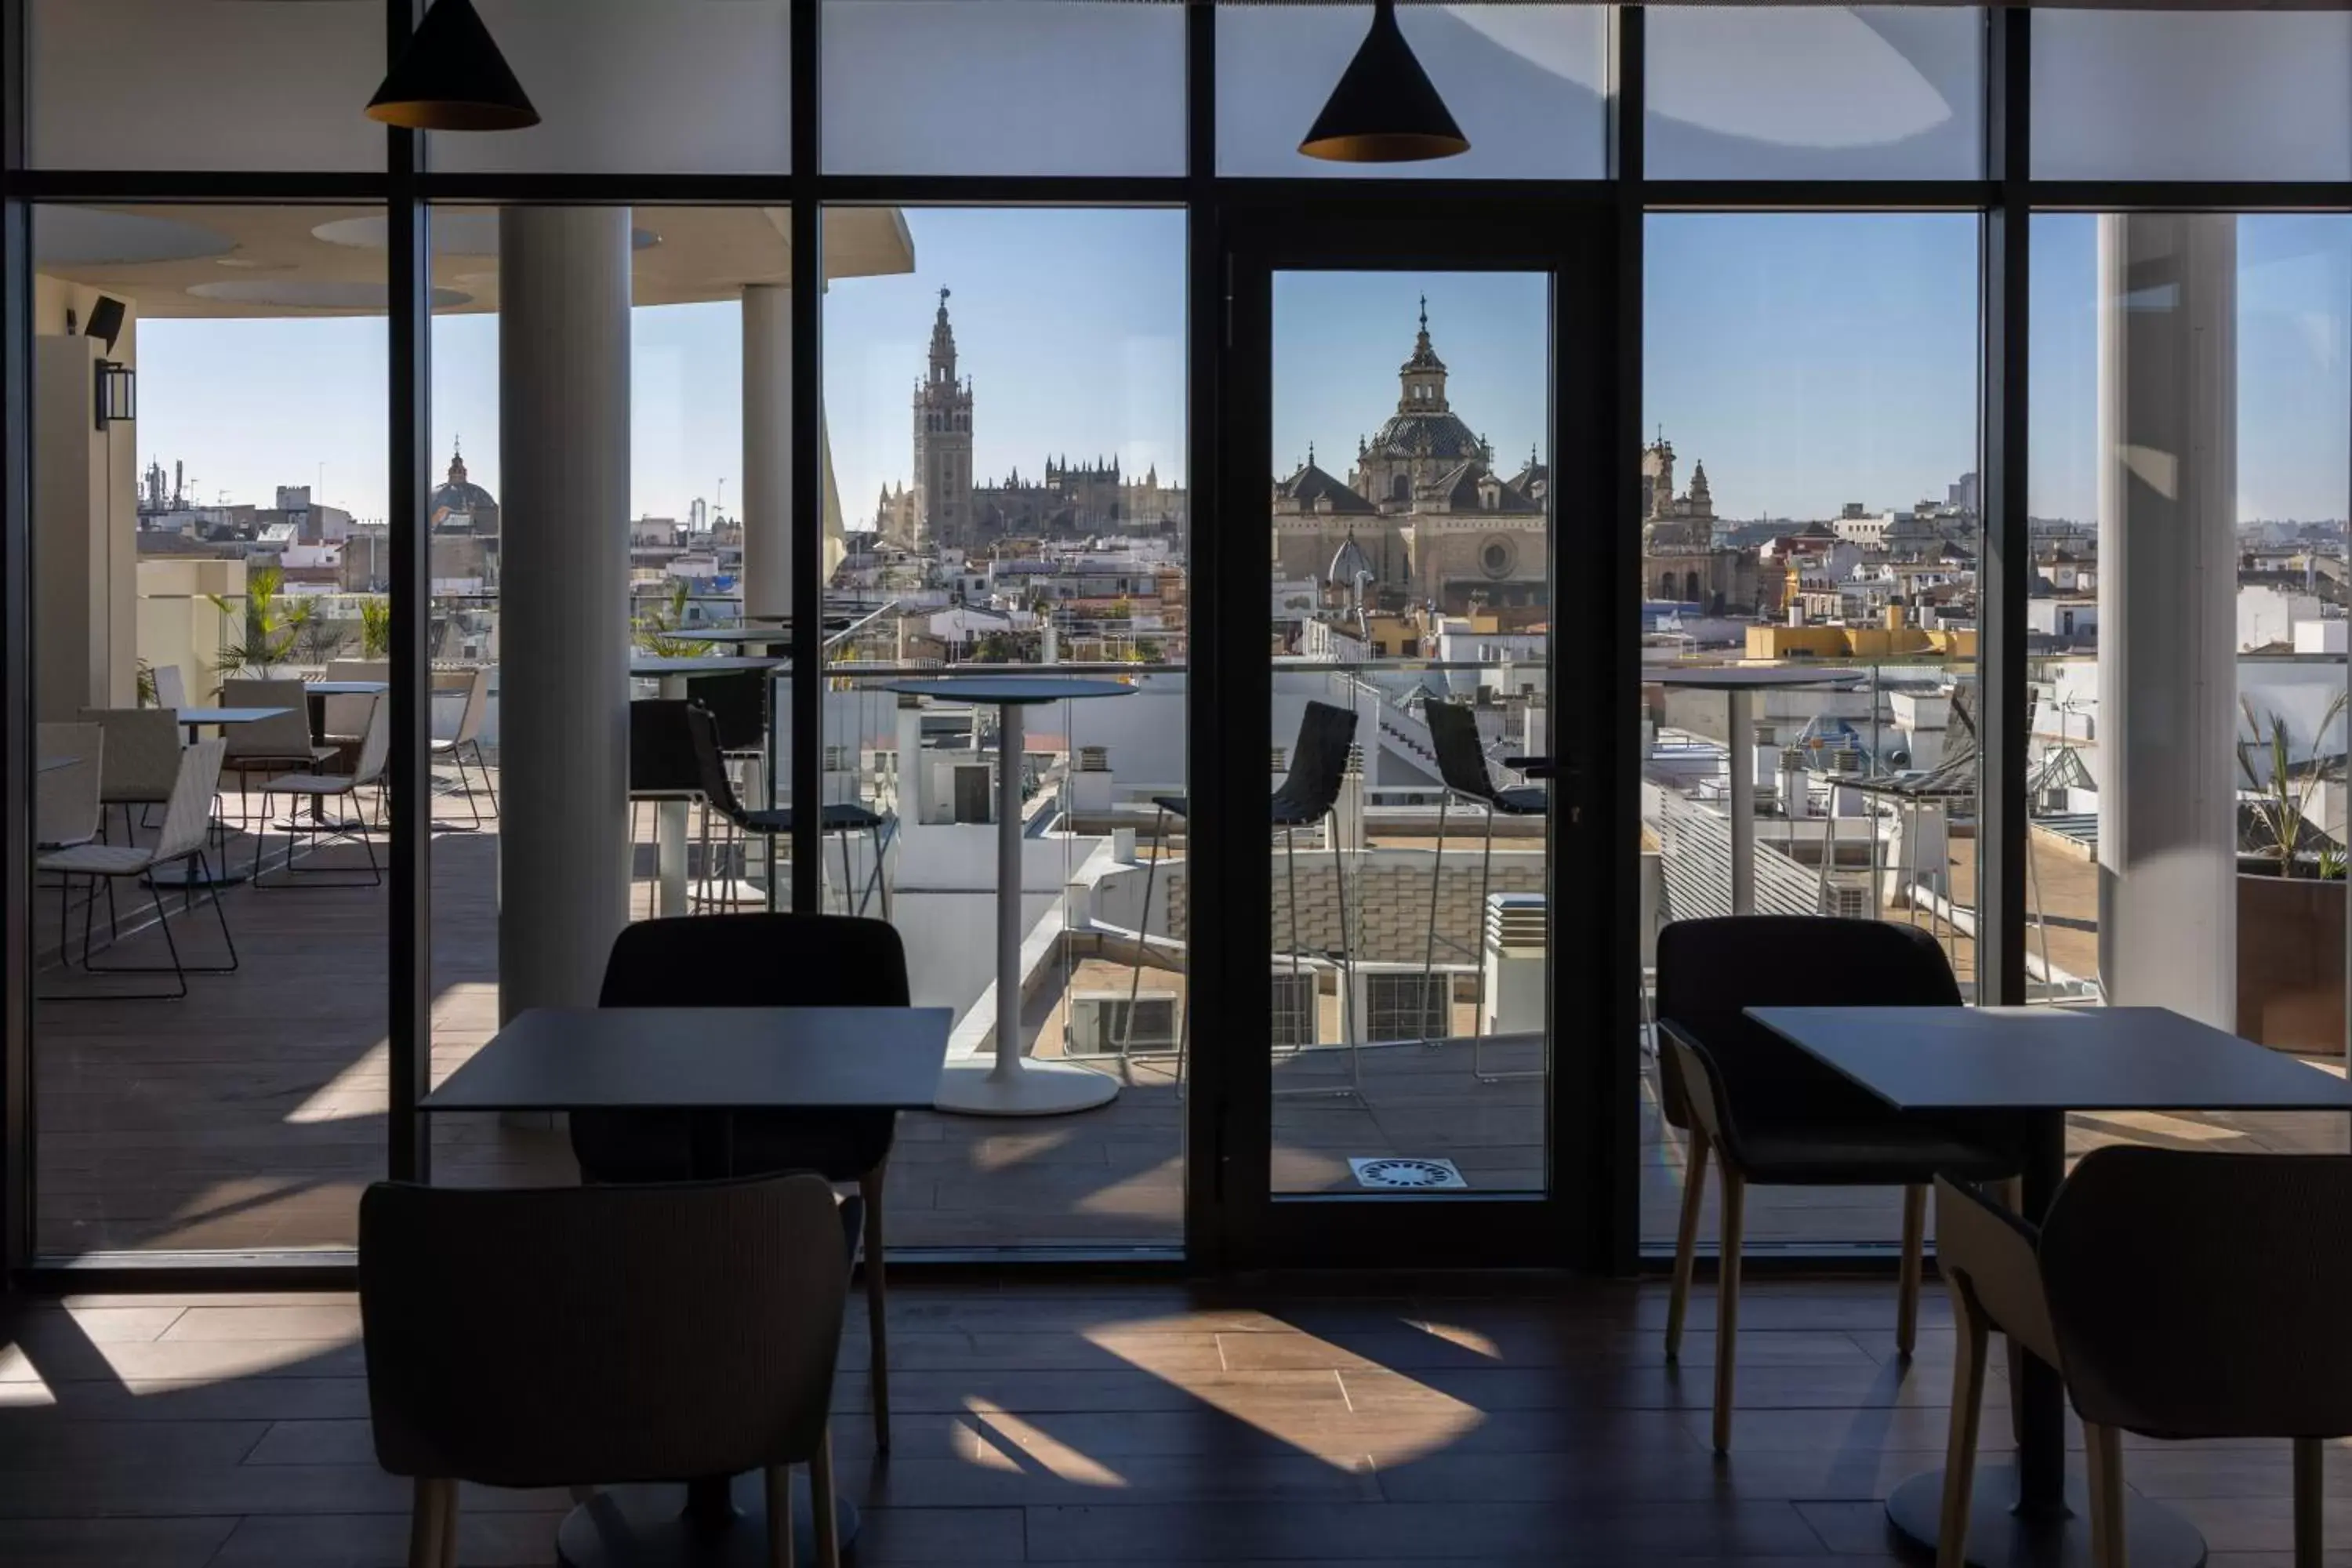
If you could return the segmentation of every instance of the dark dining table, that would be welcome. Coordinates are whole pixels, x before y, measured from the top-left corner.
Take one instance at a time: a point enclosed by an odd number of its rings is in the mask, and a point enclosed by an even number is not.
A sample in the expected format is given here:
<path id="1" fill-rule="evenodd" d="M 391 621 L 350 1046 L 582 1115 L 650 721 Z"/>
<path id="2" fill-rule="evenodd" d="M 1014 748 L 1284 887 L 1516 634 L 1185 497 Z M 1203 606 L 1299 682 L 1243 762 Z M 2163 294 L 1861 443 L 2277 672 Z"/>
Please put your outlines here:
<path id="1" fill-rule="evenodd" d="M 520 1013 L 418 1104 L 427 1114 L 641 1110 L 690 1112 L 694 1176 L 712 1180 L 733 1174 L 732 1124 L 736 1113 L 772 1110 L 906 1110 L 929 1108 L 938 1091 L 952 1016 L 946 1008 L 532 1008 Z M 569 1568 L 712 1568 L 767 1562 L 764 1490 L 757 1476 L 705 1478 L 681 1489 L 672 1485 L 607 1488 L 567 1516 L 558 1531 L 557 1558 Z M 814 1542 L 804 1475 L 794 1475 L 794 1526 L 798 1561 L 814 1561 Z M 839 1539 L 845 1552 L 856 1534 L 857 1514 L 847 1500 L 836 1498 Z"/>
<path id="2" fill-rule="evenodd" d="M 1747 1015 L 1895 1109 L 1921 1114 L 1998 1119 L 2012 1125 L 2023 1155 L 2023 1218 L 2040 1224 L 2064 1178 L 2066 1121 L 2069 1112 L 2345 1111 L 2352 1109 L 2352 1087 L 2316 1068 L 2168 1010 L 2156 1007 L 1757 1007 Z M 1974 1488 L 1966 1560 L 1983 1568 L 2092 1564 L 2086 1506 L 2066 1479 L 2065 1395 L 2058 1371 L 2026 1354 L 2012 1398 L 2020 1411 L 2017 1464 L 1979 1468 Z M 2196 1568 L 2207 1556 L 2203 1537 L 2181 1514 L 2130 1493 L 2127 1535 L 2135 1568 Z M 1902 1481 L 1888 1497 L 1886 1515 L 1898 1536 L 1932 1553 L 1939 1530 L 1943 1474 L 1940 1468 Z"/>

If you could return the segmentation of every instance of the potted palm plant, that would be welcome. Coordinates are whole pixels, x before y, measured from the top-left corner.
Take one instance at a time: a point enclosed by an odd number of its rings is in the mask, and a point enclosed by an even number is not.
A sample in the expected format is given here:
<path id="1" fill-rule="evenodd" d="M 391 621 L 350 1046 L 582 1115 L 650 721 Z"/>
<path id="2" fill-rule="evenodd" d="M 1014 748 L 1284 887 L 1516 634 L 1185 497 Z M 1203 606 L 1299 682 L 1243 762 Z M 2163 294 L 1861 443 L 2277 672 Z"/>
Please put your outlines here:
<path id="1" fill-rule="evenodd" d="M 282 574 L 276 566 L 254 569 L 247 576 L 241 612 L 231 604 L 237 595 L 205 595 L 229 624 L 242 625 L 242 634 L 224 642 L 219 650 L 216 668 L 222 676 L 250 675 L 266 679 L 273 675 L 278 666 L 289 662 L 314 618 L 315 606 L 304 599 L 286 597 L 282 593 Z"/>
<path id="2" fill-rule="evenodd" d="M 2259 713 L 2250 700 L 2241 698 L 2246 733 L 2239 741 L 2241 843 L 2237 888 L 2237 1032 L 2244 1037 L 2283 1049 L 2337 1055 L 2346 1049 L 2346 847 L 2315 818 L 2325 788 L 2344 779 L 2341 729 L 2347 697 L 2338 692 L 2320 717 L 2306 756 L 2298 761 L 2284 716 Z"/>

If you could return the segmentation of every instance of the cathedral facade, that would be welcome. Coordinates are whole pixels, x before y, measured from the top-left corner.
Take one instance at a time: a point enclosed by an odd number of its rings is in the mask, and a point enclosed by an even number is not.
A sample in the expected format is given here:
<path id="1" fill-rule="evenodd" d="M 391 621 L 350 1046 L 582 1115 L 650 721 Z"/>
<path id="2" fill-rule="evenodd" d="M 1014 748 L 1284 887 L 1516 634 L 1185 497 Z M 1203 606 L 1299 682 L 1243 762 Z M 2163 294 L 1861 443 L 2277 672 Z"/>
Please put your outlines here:
<path id="1" fill-rule="evenodd" d="M 1272 568 L 1277 577 L 1317 579 L 1334 598 L 1345 599 L 1360 586 L 1339 576 L 1360 577 L 1382 607 L 1433 604 L 1447 614 L 1463 614 L 1471 608 L 1538 605 L 1548 602 L 1550 474 L 1533 451 L 1519 473 L 1506 479 L 1494 469 L 1492 447 L 1450 408 L 1446 367 L 1433 349 L 1424 302 L 1414 348 L 1400 369 L 1397 410 L 1372 437 L 1362 439 L 1345 483 L 1318 466 L 1311 447 L 1302 468 L 1272 486 Z"/>
<path id="2" fill-rule="evenodd" d="M 1761 600 L 1755 552 L 1717 546 L 1715 541 L 1715 510 L 1703 461 L 1694 465 L 1688 490 L 1677 495 L 1675 484 L 1675 451 L 1662 433 L 1642 454 L 1642 554 L 1640 592 L 1643 599 L 1696 605 L 1707 614 L 1753 613 Z"/>
<path id="3" fill-rule="evenodd" d="M 902 547 L 976 550 L 1005 537 L 1089 536 L 1112 532 L 1183 530 L 1187 496 L 1181 486 L 1162 485 L 1153 465 L 1140 479 L 1123 473 L 1116 458 L 1073 464 L 1066 458 L 1047 458 L 1042 479 L 1024 479 L 1016 468 L 1003 480 L 974 481 L 972 468 L 974 395 L 971 378 L 958 379 L 956 346 L 948 310 L 949 289 L 942 288 L 933 325 L 927 374 L 913 392 L 913 482 L 882 489 L 875 523 L 885 538 Z"/>

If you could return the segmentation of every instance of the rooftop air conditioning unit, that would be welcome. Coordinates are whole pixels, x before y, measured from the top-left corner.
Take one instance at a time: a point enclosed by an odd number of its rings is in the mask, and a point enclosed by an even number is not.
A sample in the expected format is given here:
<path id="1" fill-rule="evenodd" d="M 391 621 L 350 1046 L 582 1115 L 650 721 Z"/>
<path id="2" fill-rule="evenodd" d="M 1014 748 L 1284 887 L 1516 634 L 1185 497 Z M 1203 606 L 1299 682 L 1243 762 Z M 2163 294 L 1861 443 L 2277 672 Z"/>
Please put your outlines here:
<path id="1" fill-rule="evenodd" d="M 1138 993 L 1131 1005 L 1127 989 L 1072 992 L 1066 1047 L 1071 1056 L 1112 1056 L 1126 1050 L 1172 1050 L 1179 1042 L 1179 999 L 1173 992 L 1149 990 Z"/>
<path id="2" fill-rule="evenodd" d="M 1442 965 L 1425 972 L 1420 964 L 1359 963 L 1352 966 L 1354 1026 L 1360 1040 L 1367 1043 L 1443 1039 L 1454 1034 L 1452 1016 L 1454 967 Z"/>
<path id="3" fill-rule="evenodd" d="M 1320 1037 L 1320 968 L 1302 967 L 1296 974 L 1286 967 L 1274 971 L 1271 980 L 1271 1042 L 1276 1048 L 1302 1048 L 1315 1045 Z"/>
<path id="4" fill-rule="evenodd" d="M 1548 962 L 1548 904 L 1542 894 L 1507 893 L 1488 896 L 1482 944 L 1485 976 L 1481 1025 L 1485 1034 L 1538 1032 L 1545 1027 L 1545 995 Z"/>

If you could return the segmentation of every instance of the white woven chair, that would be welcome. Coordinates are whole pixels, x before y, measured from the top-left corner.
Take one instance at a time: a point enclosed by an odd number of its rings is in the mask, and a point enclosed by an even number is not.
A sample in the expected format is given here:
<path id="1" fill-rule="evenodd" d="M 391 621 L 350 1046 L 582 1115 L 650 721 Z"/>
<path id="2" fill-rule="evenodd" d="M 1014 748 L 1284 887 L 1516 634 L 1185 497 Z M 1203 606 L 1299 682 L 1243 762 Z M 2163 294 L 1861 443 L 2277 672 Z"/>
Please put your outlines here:
<path id="1" fill-rule="evenodd" d="M 235 972 L 238 962 L 232 937 L 205 856 L 210 804 L 219 778 L 226 743 L 217 738 L 184 749 L 156 843 L 152 846 L 87 844 L 40 856 L 36 862 L 37 871 L 58 873 L 68 889 L 77 877 L 89 879 L 90 899 L 86 902 L 81 967 L 89 973 L 172 973 L 176 986 L 169 992 L 64 994 L 46 1000 L 177 999 L 187 995 L 187 974 Z M 183 908 L 190 908 L 200 887 L 213 903 L 228 956 L 225 965 L 190 965 L 183 961 L 162 889 L 150 881 L 149 889 L 172 962 L 167 965 L 93 963 L 92 946 L 96 890 L 100 882 L 144 876 L 160 868 L 185 862 L 194 863 Z M 61 942 L 59 966 L 70 963 Z"/>
<path id="2" fill-rule="evenodd" d="M 321 701 L 320 740 L 341 748 L 356 745 L 362 741 L 373 698 L 369 694 L 327 694 Z M 334 682 L 390 682 L 390 665 L 388 660 L 339 659 L 327 663 L 323 679 Z"/>
<path id="3" fill-rule="evenodd" d="M 69 766 L 46 767 L 37 776 L 35 819 L 37 847 L 43 850 L 60 849 L 90 842 L 100 832 L 100 784 L 105 732 L 97 723 L 41 723 L 37 726 L 36 753 L 42 763 L 69 759 Z"/>
<path id="4" fill-rule="evenodd" d="M 124 829 L 121 843 L 135 841 L 133 807 L 139 807 L 139 822 L 145 823 L 148 808 L 167 804 L 177 779 L 183 748 L 177 710 L 168 707 L 157 709 L 83 709 L 81 721 L 101 727 L 106 734 L 102 765 L 98 779 L 100 806 L 120 806 Z"/>
<path id="5" fill-rule="evenodd" d="M 269 778 L 261 784 L 262 823 L 257 838 L 252 885 L 257 888 L 380 886 L 383 878 L 365 824 L 323 820 L 321 807 L 327 799 L 353 799 L 363 785 L 380 785 L 389 746 L 389 702 L 385 695 L 362 699 L 370 704 L 354 766 L 350 773 L 297 773 Z M 338 868 L 305 868 L 297 865 L 296 840 L 307 836 L 313 854 L 324 842 L 338 840 L 360 842 L 367 857 L 368 877 L 364 884 L 350 875 L 336 875 Z M 261 874 L 263 847 L 269 834 L 271 803 L 278 795 L 307 797 L 313 805 L 308 815 L 289 812 L 283 824 L 288 836 L 288 860 L 278 879 L 265 881 Z"/>
<path id="6" fill-rule="evenodd" d="M 252 722 L 224 727 L 226 742 L 224 768 L 237 776 L 241 810 L 254 774 L 268 776 L 310 769 L 336 755 L 336 748 L 313 742 L 305 688 L 301 680 L 232 679 L 222 682 L 220 706 L 226 708 L 269 708 L 285 711 Z"/>
<path id="7" fill-rule="evenodd" d="M 448 759 L 456 767 L 459 786 L 473 815 L 472 828 L 479 829 L 484 818 L 467 767 L 468 757 L 480 777 L 482 793 L 488 796 L 492 817 L 498 816 L 498 800 L 478 741 L 478 731 L 486 713 L 489 677 L 488 668 L 478 668 L 465 679 L 463 706 L 457 709 L 455 720 L 445 728 L 440 714 L 456 705 L 436 702 L 431 756 Z M 436 692 L 448 689 L 440 686 L 441 677 L 436 677 Z"/>

